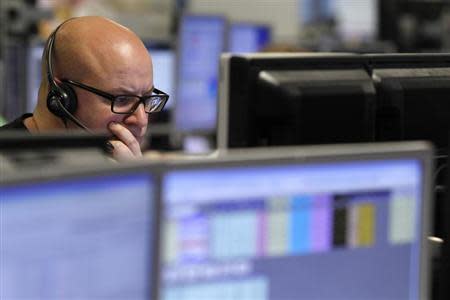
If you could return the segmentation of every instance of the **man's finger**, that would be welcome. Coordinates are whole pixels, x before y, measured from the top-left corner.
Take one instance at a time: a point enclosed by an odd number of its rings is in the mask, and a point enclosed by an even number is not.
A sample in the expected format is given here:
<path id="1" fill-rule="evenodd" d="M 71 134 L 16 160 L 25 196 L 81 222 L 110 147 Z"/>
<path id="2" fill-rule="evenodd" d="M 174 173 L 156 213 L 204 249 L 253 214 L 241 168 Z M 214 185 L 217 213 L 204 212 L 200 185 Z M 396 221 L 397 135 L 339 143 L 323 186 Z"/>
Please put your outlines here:
<path id="1" fill-rule="evenodd" d="M 126 145 L 135 156 L 140 157 L 142 156 L 140 145 L 138 141 L 134 135 L 124 126 L 118 123 L 111 123 L 109 127 L 112 132 L 116 137 L 119 140 Z"/>

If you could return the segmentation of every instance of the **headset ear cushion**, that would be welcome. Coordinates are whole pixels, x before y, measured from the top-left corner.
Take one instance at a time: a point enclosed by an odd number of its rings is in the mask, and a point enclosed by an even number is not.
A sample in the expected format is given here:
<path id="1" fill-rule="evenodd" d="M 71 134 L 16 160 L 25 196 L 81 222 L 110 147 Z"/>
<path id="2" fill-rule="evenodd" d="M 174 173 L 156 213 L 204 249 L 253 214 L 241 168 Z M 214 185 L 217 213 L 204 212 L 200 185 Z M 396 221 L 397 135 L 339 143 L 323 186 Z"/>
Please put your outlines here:
<path id="1" fill-rule="evenodd" d="M 47 109 L 55 115 L 61 118 L 65 118 L 66 116 L 65 112 L 59 107 L 61 106 L 63 102 L 62 95 L 58 91 L 52 90 L 48 93 L 47 100 Z"/>
<path id="2" fill-rule="evenodd" d="M 65 94 L 64 100 L 62 103 L 67 110 L 72 114 L 74 114 L 77 109 L 78 102 L 76 93 L 75 92 L 71 86 L 65 83 L 60 83 L 59 86 L 61 89 Z"/>
<path id="3" fill-rule="evenodd" d="M 47 97 L 47 106 L 50 112 L 57 116 L 61 118 L 67 118 L 67 113 L 60 107 L 63 106 L 70 114 L 74 114 L 77 108 L 77 96 L 74 90 L 68 85 L 63 83 L 58 85 L 58 89 L 52 89 L 49 93 Z"/>

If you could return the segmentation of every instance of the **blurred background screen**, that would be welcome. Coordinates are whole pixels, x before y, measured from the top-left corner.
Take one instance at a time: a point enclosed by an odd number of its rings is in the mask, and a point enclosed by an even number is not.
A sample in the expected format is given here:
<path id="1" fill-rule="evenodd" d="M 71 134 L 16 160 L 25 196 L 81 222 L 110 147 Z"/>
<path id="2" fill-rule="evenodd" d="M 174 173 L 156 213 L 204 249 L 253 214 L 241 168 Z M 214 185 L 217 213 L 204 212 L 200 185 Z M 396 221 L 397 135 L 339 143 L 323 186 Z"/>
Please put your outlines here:
<path id="1" fill-rule="evenodd" d="M 39 181 L 23 180 L 7 186 L 0 186 L 0 192 L 2 245 L 0 249 L 2 282 L 1 296 L 6 299 L 97 298 L 148 299 L 152 283 L 151 272 L 153 261 L 153 232 L 155 208 L 154 181 L 146 172 L 123 173 L 111 171 L 109 175 L 68 174 L 52 180 L 41 175 Z"/>

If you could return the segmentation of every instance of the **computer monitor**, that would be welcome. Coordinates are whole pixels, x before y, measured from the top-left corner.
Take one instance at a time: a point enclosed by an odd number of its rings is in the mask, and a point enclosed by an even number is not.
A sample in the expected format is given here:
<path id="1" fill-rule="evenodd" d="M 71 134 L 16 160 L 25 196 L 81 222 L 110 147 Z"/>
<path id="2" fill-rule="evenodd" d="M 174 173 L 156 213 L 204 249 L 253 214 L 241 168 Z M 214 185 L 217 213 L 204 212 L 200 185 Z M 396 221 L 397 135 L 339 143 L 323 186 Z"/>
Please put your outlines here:
<path id="1" fill-rule="evenodd" d="M 218 148 L 224 148 L 287 145 L 365 142 L 372 141 L 374 137 L 375 107 L 375 90 L 371 78 L 365 69 L 364 61 L 359 55 L 347 54 L 268 53 L 267 53 L 258 54 L 224 54 L 221 58 L 221 74 L 219 90 L 220 94 L 218 128 Z"/>
<path id="2" fill-rule="evenodd" d="M 377 95 L 377 113 L 376 140 L 380 141 L 393 140 L 428 140 L 434 143 L 439 151 L 447 155 L 448 141 L 450 126 L 450 105 L 448 98 L 450 91 L 450 55 L 446 54 L 395 54 L 387 55 L 365 55 L 368 62 L 369 70 L 374 81 Z"/>
<path id="3" fill-rule="evenodd" d="M 82 131 L 37 133 L 33 134 L 22 130 L 11 130 L 9 131 L 0 132 L 0 171 L 0 175 L 8 176 L 10 169 L 25 170 L 37 169 L 38 170 L 46 169 L 48 170 L 80 168 L 94 164 L 102 163 L 106 164 L 111 162 L 107 155 L 110 151 L 107 145 L 110 136 L 105 134 L 93 134 Z"/>
<path id="4" fill-rule="evenodd" d="M 225 18 L 218 16 L 184 15 L 180 22 L 178 48 L 177 94 L 176 101 L 174 126 L 176 131 L 183 133 L 203 133 L 208 134 L 215 133 L 218 98 L 218 88 L 219 66 L 220 55 L 226 48 L 226 37 L 227 23 Z"/>
<path id="5" fill-rule="evenodd" d="M 165 92 L 170 96 L 169 100 L 163 110 L 169 110 L 173 107 L 175 102 L 176 70 L 176 52 L 174 48 L 170 45 L 166 43 L 150 42 L 146 42 L 146 46 L 148 51 L 152 58 L 153 68 L 153 76 L 154 86 L 159 89 Z"/>
<path id="6" fill-rule="evenodd" d="M 47 175 L 45 168 L 39 172 L 32 172 L 33 176 L 23 176 L 23 172 L 0 177 L 1 237 L 0 255 L 1 259 L 0 269 L 1 279 L 0 299 L 152 299 L 156 281 L 158 238 L 157 221 L 158 209 L 158 199 L 155 195 L 157 179 L 150 171 L 150 165 L 124 165 L 104 166 L 96 168 L 95 164 L 78 171 L 64 171 Z"/>
<path id="7" fill-rule="evenodd" d="M 230 26 L 228 36 L 228 52 L 237 53 L 259 52 L 269 45 L 271 38 L 271 30 L 270 26 L 266 25 L 249 23 L 232 23 Z"/>
<path id="8" fill-rule="evenodd" d="M 44 49 L 44 45 L 40 44 L 34 44 L 28 49 L 27 68 L 27 81 L 26 85 L 27 89 L 26 94 L 27 99 L 26 103 L 25 108 L 27 112 L 33 112 L 37 104 L 39 87 L 41 82 L 42 62 L 42 57 Z"/>
<path id="9" fill-rule="evenodd" d="M 162 177 L 163 231 L 161 299 L 380 299 L 429 299 L 429 261 L 426 237 L 429 230 L 431 198 L 431 152 L 426 143 L 380 144 L 327 146 L 295 148 L 245 149 L 234 156 L 231 150 L 227 159 L 205 162 L 192 162 L 171 166 Z"/>
<path id="10" fill-rule="evenodd" d="M 87 148 L 93 148 L 105 151 L 106 149 L 106 143 L 111 137 L 105 133 L 90 133 L 83 131 L 59 131 L 38 133 L 30 134 L 29 132 L 21 130 L 9 130 L 0 132 L 0 151 L 3 152 L 12 152 L 11 153 L 23 151 L 46 151 L 52 149 L 64 149 Z"/>

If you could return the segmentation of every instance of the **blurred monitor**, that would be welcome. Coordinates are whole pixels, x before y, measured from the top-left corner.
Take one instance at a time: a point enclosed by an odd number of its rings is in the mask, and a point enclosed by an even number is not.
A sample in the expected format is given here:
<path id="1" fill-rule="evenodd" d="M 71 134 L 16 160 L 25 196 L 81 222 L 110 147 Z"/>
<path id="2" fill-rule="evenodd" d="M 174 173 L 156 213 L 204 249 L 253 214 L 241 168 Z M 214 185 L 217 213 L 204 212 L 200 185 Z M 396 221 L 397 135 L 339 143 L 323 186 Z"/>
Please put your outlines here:
<path id="1" fill-rule="evenodd" d="M 99 133 L 94 134 L 83 131 L 74 131 L 52 132 L 30 134 L 29 132 L 21 130 L 0 131 L 0 151 L 10 152 L 31 151 L 45 151 L 50 149 L 91 148 L 106 150 L 105 147 L 106 142 L 110 139 L 110 135 Z"/>
<path id="2" fill-rule="evenodd" d="M 299 4 L 300 12 L 300 19 L 303 26 L 317 26 L 318 29 L 324 26 L 333 26 L 340 40 L 344 42 L 369 42 L 377 39 L 379 22 L 379 0 L 300 0 Z"/>
<path id="3" fill-rule="evenodd" d="M 193 154 L 199 154 L 204 153 L 211 152 L 214 147 L 212 143 L 209 138 L 204 136 L 198 135 L 188 135 L 190 136 L 186 136 L 183 140 L 183 152 Z"/>
<path id="4" fill-rule="evenodd" d="M 341 39 L 345 42 L 368 42 L 376 40 L 378 38 L 379 16 L 379 0 L 334 0 L 336 28 Z"/>
<path id="5" fill-rule="evenodd" d="M 154 269 L 158 246 L 157 239 L 157 199 L 155 195 L 156 178 L 149 172 L 148 167 L 118 166 L 94 169 L 95 165 L 82 171 L 66 171 L 47 176 L 44 169 L 38 176 L 30 177 L 19 176 L 4 178 L 0 181 L 1 229 L 2 242 L 0 249 L 1 263 L 0 268 L 2 287 L 0 291 L 1 299 L 150 299 L 156 281 Z"/>
<path id="6" fill-rule="evenodd" d="M 153 76 L 154 86 L 160 90 L 164 91 L 166 93 L 170 95 L 169 100 L 165 106 L 164 110 L 170 110 L 174 105 L 176 96 L 175 98 L 176 64 L 176 54 L 174 49 L 169 45 L 165 44 L 152 43 L 150 42 L 145 44 L 152 58 L 153 68 Z"/>
<path id="7" fill-rule="evenodd" d="M 266 25 L 247 23 L 234 23 L 229 26 L 228 41 L 228 48 L 229 52 L 236 53 L 254 52 L 258 52 L 264 49 L 271 41 L 271 32 L 270 27 Z"/>
<path id="8" fill-rule="evenodd" d="M 299 3 L 300 15 L 300 19 L 304 25 L 321 23 L 331 19 L 334 17 L 334 0 L 300 0 Z"/>
<path id="9" fill-rule="evenodd" d="M 375 90 L 371 78 L 367 72 L 362 58 L 358 55 L 346 54 L 267 53 L 266 53 L 258 54 L 224 54 L 221 59 L 221 70 L 218 130 L 218 148 L 229 148 L 284 145 L 347 143 L 372 141 L 374 136 L 375 106 Z"/>
<path id="10" fill-rule="evenodd" d="M 28 48 L 27 69 L 27 82 L 26 86 L 27 88 L 26 112 L 33 112 L 37 104 L 39 87 L 41 82 L 42 62 L 42 57 L 44 49 L 44 45 L 40 44 L 36 44 Z"/>
<path id="11" fill-rule="evenodd" d="M 384 299 L 429 299 L 429 274 L 426 238 L 429 228 L 431 198 L 431 151 L 426 143 L 363 145 L 276 149 L 248 149 L 233 157 L 231 150 L 227 159 L 205 162 L 192 162 L 172 166 L 162 178 L 163 228 L 161 299 Z"/>
<path id="12" fill-rule="evenodd" d="M 34 171 L 39 172 L 57 172 L 58 170 L 82 168 L 100 164 L 111 164 L 111 160 L 107 155 L 108 152 L 107 143 L 110 137 L 104 134 L 93 134 L 82 131 L 66 132 L 31 133 L 21 130 L 12 130 L 8 131 L 0 132 L 0 173 L 6 177 L 10 175 L 12 170 L 21 171 L 25 173 Z"/>
<path id="13" fill-rule="evenodd" d="M 395 140 L 428 140 L 434 143 L 440 152 L 447 154 L 448 142 L 450 127 L 450 103 L 447 98 L 450 93 L 450 55 L 444 54 L 395 54 L 393 55 L 366 55 L 375 85 L 377 96 L 377 118 L 376 139 L 380 141 Z"/>
<path id="14" fill-rule="evenodd" d="M 177 92 L 175 112 L 175 128 L 178 132 L 187 133 L 197 132 L 202 133 L 214 133 L 216 128 L 216 118 L 218 102 L 218 82 L 220 53 L 225 50 L 226 42 L 225 42 L 227 23 L 223 17 L 215 16 L 185 15 L 180 22 L 178 47 L 179 55 L 178 60 L 177 83 Z"/>

